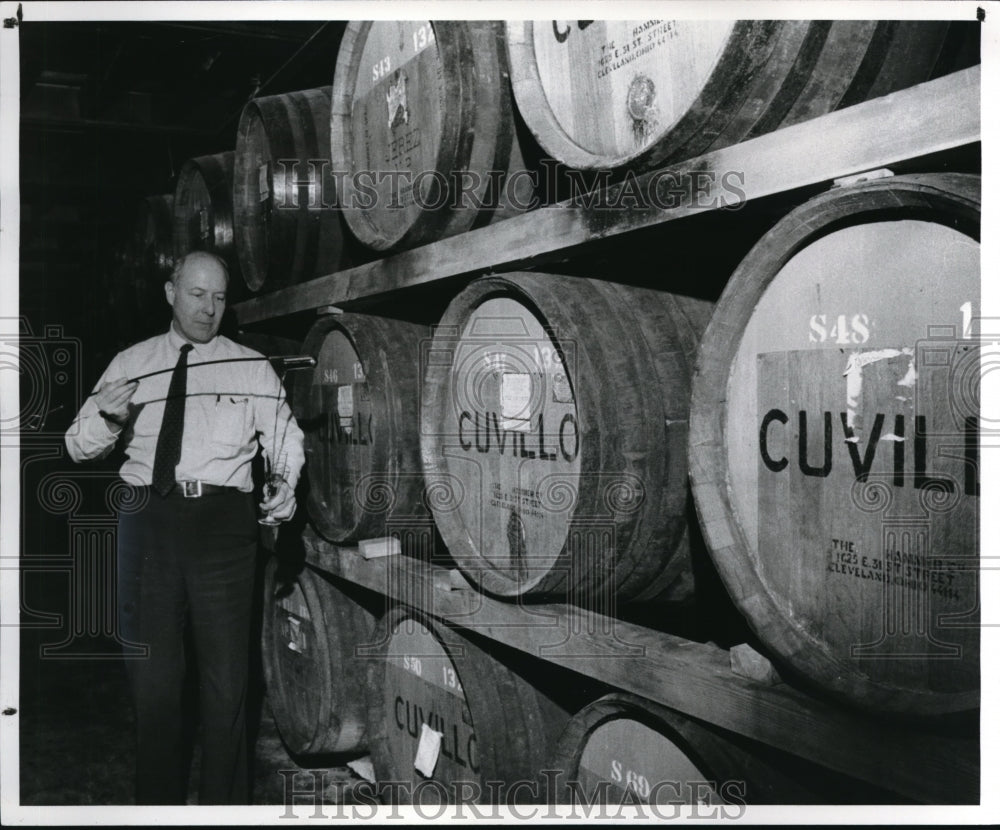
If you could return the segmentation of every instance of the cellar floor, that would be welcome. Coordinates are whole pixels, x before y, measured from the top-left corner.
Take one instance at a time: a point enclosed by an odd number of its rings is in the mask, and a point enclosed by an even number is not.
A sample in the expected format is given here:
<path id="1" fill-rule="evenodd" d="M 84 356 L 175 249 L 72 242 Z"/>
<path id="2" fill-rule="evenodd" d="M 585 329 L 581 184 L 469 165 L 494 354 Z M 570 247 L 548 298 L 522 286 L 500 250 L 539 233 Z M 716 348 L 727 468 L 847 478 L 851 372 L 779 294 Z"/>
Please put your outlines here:
<path id="1" fill-rule="evenodd" d="M 133 804 L 133 715 L 127 694 L 125 666 L 121 659 L 59 659 L 39 657 L 40 645 L 59 641 L 57 633 L 41 630 L 23 630 L 21 639 L 19 724 L 20 732 L 20 803 L 25 806 L 92 805 L 124 805 Z M 258 676 L 252 690 L 251 737 L 254 745 L 252 791 L 254 805 L 279 805 L 283 803 L 285 778 L 278 770 L 300 770 L 304 768 L 288 758 L 262 693 Z M 327 786 L 324 802 L 330 804 L 351 800 L 351 784 L 360 780 L 340 759 L 321 759 L 330 766 L 308 768 L 326 770 L 323 779 Z M 192 751 L 188 804 L 197 804 L 198 750 Z M 295 785 L 309 786 L 300 778 Z"/>

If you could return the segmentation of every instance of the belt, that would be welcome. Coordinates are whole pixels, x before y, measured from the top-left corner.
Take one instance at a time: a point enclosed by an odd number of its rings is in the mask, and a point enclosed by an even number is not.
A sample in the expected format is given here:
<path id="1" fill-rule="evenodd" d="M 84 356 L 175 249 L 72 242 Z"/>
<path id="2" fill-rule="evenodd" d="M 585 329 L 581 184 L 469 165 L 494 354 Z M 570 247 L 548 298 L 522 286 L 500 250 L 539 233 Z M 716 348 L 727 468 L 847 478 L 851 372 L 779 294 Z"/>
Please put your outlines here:
<path id="1" fill-rule="evenodd" d="M 233 487 L 214 485 L 197 480 L 195 481 L 179 481 L 174 489 L 170 491 L 167 497 L 195 498 L 199 498 L 203 496 L 241 492 L 237 488 Z"/>

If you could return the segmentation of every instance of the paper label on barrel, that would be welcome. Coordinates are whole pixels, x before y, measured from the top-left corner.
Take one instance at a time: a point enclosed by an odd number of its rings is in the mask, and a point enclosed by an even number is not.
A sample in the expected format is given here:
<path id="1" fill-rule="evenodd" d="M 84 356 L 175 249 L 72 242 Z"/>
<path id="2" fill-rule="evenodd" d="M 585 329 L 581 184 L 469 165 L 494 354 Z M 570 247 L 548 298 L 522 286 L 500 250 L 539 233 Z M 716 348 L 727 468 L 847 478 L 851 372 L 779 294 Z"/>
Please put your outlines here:
<path id="1" fill-rule="evenodd" d="M 265 202 L 269 198 L 270 192 L 268 170 L 268 164 L 266 163 L 259 166 L 258 170 L 259 202 Z"/>
<path id="2" fill-rule="evenodd" d="M 568 377 L 565 372 L 556 370 L 551 376 L 552 392 L 552 400 L 557 403 L 571 403 L 573 399 L 572 391 Z"/>
<path id="3" fill-rule="evenodd" d="M 824 635 L 840 642 L 854 660 L 945 657 L 936 687 L 962 686 L 971 667 L 959 662 L 975 638 L 978 487 L 976 428 L 955 410 L 947 389 L 949 367 L 973 346 L 949 339 L 893 348 L 805 350 L 758 354 L 758 508 L 760 517 L 757 548 L 766 582 L 791 603 L 795 617 L 823 621 Z M 967 626 L 949 626 L 943 615 L 966 619 Z M 895 679 L 908 670 L 902 660 L 892 663 Z M 927 673 L 927 664 L 914 659 L 914 673 Z"/>
<path id="4" fill-rule="evenodd" d="M 342 385 L 337 387 L 337 411 L 342 423 L 348 423 L 352 420 L 354 412 L 354 389 L 353 385 Z"/>
<path id="5" fill-rule="evenodd" d="M 426 778 L 432 778 L 441 748 L 442 733 L 432 729 L 425 723 L 421 725 L 421 732 L 413 767 Z"/>
<path id="6" fill-rule="evenodd" d="M 531 431 L 531 402 L 532 390 L 531 375 L 523 373 L 505 373 L 501 375 L 500 392 L 500 404 L 502 423 L 502 428 L 510 430 Z"/>
<path id="7" fill-rule="evenodd" d="M 293 590 L 289 595 L 282 597 L 279 601 L 279 606 L 289 613 L 294 614 L 302 619 L 307 620 L 311 619 L 301 588 L 296 584 Z"/>
<path id="8" fill-rule="evenodd" d="M 301 588 L 296 582 L 291 593 L 278 599 L 278 606 L 284 613 L 277 615 L 275 620 L 278 627 L 278 635 L 288 650 L 302 654 L 308 653 L 312 634 L 311 616 Z"/>
<path id="9" fill-rule="evenodd" d="M 286 637 L 288 649 L 297 653 L 305 655 L 309 650 L 309 634 L 312 628 L 308 623 L 290 615 L 286 618 L 287 626 L 284 633 Z"/>
<path id="10" fill-rule="evenodd" d="M 388 112 L 387 122 L 389 130 L 409 123 L 409 109 L 407 105 L 406 87 L 407 77 L 405 71 L 397 71 L 390 82 L 386 94 L 386 100 Z"/>

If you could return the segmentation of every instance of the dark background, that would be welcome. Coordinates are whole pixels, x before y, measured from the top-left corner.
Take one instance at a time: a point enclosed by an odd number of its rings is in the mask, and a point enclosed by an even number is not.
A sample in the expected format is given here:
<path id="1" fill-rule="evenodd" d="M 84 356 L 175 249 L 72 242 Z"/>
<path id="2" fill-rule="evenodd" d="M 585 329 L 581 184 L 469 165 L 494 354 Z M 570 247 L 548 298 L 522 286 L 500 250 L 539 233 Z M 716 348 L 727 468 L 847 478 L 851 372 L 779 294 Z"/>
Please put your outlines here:
<path id="1" fill-rule="evenodd" d="M 157 23 L 23 23 L 20 28 L 21 76 L 20 194 L 21 311 L 35 335 L 43 336 L 45 326 L 62 325 L 65 335 L 80 338 L 85 345 L 80 361 L 85 384 L 93 382 L 118 347 L 112 282 L 135 227 L 138 204 L 144 196 L 173 193 L 179 167 L 189 158 L 234 149 L 240 112 L 250 98 L 330 85 L 344 23 L 300 21 L 265 22 L 204 22 Z"/>
<path id="2" fill-rule="evenodd" d="M 330 85 L 344 22 L 255 22 L 25 23 L 20 25 L 20 321 L 4 320 L 0 336 L 21 335 L 22 461 L 21 465 L 22 621 L 19 722 L 22 804 L 132 804 L 132 716 L 125 687 L 125 668 L 114 633 L 114 591 L 105 578 L 113 567 L 115 518 L 107 496 L 113 489 L 120 458 L 78 466 L 66 457 L 62 436 L 87 393 L 114 354 L 128 342 L 114 295 L 136 226 L 137 207 L 144 196 L 173 193 L 177 173 L 187 158 L 234 149 L 241 109 L 250 98 Z M 254 690 L 257 761 L 254 788 L 255 803 L 281 803 L 284 780 L 276 770 L 298 768 L 286 755 L 265 705 L 258 672 Z M 327 782 L 354 778 L 343 766 L 328 771 Z"/>

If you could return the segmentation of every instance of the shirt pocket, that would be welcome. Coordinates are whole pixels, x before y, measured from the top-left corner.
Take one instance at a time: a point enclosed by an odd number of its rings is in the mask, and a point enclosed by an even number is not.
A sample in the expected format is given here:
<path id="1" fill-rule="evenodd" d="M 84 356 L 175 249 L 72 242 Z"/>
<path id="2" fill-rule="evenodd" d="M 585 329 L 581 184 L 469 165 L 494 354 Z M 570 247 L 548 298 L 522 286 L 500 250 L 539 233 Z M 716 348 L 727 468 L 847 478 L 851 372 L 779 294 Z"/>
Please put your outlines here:
<path id="1" fill-rule="evenodd" d="M 248 396 L 236 396 L 222 395 L 216 400 L 212 429 L 212 443 L 233 447 L 242 446 L 247 443 L 249 430 L 248 426 L 250 415 L 250 401 Z"/>

